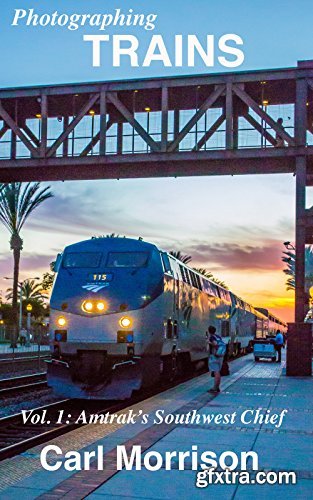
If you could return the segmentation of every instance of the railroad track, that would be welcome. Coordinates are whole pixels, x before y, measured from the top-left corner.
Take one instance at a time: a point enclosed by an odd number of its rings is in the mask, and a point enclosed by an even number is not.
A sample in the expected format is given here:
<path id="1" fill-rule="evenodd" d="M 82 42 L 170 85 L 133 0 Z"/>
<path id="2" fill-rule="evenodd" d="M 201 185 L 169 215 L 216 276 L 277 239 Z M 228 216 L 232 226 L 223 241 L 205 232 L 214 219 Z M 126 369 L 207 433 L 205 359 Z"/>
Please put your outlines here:
<path id="1" fill-rule="evenodd" d="M 82 423 L 76 423 L 77 418 L 84 409 L 87 417 L 91 414 L 108 412 L 114 413 L 134 404 L 186 381 L 196 376 L 192 375 L 163 385 L 162 387 L 154 387 L 148 390 L 142 390 L 137 393 L 130 399 L 123 401 L 106 401 L 65 399 L 48 405 L 33 409 L 33 414 L 45 414 L 45 418 L 44 422 L 32 423 L 30 421 L 24 422 L 22 413 L 0 418 L 0 461 L 19 454 L 33 447 L 46 442 L 59 436 L 67 433 L 86 424 Z M 61 410 L 63 410 L 63 416 L 62 423 L 57 423 Z"/>
<path id="2" fill-rule="evenodd" d="M 46 442 L 59 436 L 67 433 L 86 424 L 82 423 L 76 423 L 77 418 L 84 409 L 87 416 L 92 413 L 100 413 L 109 411 L 113 413 L 121 410 L 129 405 L 131 401 L 116 402 L 81 400 L 71 400 L 68 399 L 33 409 L 31 414 L 38 414 L 45 420 L 35 424 L 29 420 L 25 423 L 22 413 L 0 418 L 0 461 L 7 459 L 23 452 L 33 447 Z M 57 422 L 62 410 L 64 416 L 61 424 Z M 29 415 L 29 409 L 24 413 Z"/>
<path id="3" fill-rule="evenodd" d="M 136 392 L 132 398 L 124 401 L 106 401 L 84 400 L 74 400 L 66 399 L 41 407 L 33 409 L 33 413 L 42 415 L 45 409 L 46 411 L 45 422 L 39 423 L 24 422 L 22 413 L 0 418 L 0 461 L 19 454 L 33 447 L 46 442 L 59 436 L 67 433 L 86 424 L 82 423 L 76 423 L 77 418 L 84 409 L 87 417 L 91 414 L 102 413 L 107 412 L 114 413 L 122 410 L 133 404 L 137 403 L 189 380 L 197 376 L 206 372 L 206 369 L 191 375 L 178 379 L 173 382 L 165 383 L 160 387 L 154 387 L 147 390 L 143 390 Z M 60 414 L 60 410 L 63 410 L 63 416 L 62 423 L 58 424 L 57 421 Z M 240 365 L 243 363 L 239 360 Z M 70 413 L 71 417 L 67 417 Z"/>
<path id="4" fill-rule="evenodd" d="M 6 364 L 29 362 L 40 359 L 40 360 L 49 359 L 51 358 L 51 355 L 48 351 L 47 353 L 43 352 L 44 353 L 40 353 L 40 355 L 24 356 L 10 356 L 12 357 L 7 356 L 0 359 L 1 364 L 3 364 L 8 363 Z"/>
<path id="5" fill-rule="evenodd" d="M 46 372 L 41 372 L 39 373 L 26 375 L 5 379 L 0 380 L 0 398 L 14 396 L 22 392 L 37 390 L 43 388 L 47 388 Z"/>

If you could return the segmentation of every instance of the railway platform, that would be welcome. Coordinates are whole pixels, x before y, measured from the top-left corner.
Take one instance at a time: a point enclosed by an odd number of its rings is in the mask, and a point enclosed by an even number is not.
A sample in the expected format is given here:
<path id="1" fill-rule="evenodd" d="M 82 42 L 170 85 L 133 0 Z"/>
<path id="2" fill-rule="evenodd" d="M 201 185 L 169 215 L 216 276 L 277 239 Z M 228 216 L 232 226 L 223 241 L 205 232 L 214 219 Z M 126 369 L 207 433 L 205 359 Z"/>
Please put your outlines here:
<path id="1" fill-rule="evenodd" d="M 38 346 L 37 344 L 33 344 L 28 347 L 24 346 L 20 346 L 18 343 L 18 347 L 14 348 L 10 347 L 10 344 L 0 344 L 0 357 L 12 355 L 13 351 L 15 355 L 27 353 L 37 353 L 38 351 Z M 40 347 L 40 351 L 49 351 L 50 349 L 49 345 L 41 345 Z"/>
<path id="2" fill-rule="evenodd" d="M 39 499 L 47 500 L 59 498 L 74 499 L 86 498 L 95 500 L 108 499 L 124 500 L 138 498 L 146 499 L 181 498 L 187 499 L 216 498 L 243 500 L 257 498 L 294 499 L 311 497 L 313 489 L 313 378 L 290 378 L 285 376 L 285 360 L 282 364 L 267 362 L 255 363 L 250 354 L 231 363 L 231 375 L 222 379 L 222 392 L 216 395 L 208 394 L 207 389 L 212 386 L 212 379 L 207 373 L 122 410 L 119 414 L 141 411 L 155 417 L 157 410 L 164 410 L 164 415 L 187 415 L 195 411 L 200 418 L 200 423 L 194 420 L 156 424 L 152 417 L 145 426 L 141 421 L 125 424 L 115 421 L 109 424 L 90 424 L 0 463 L 0 499 Z M 243 451 L 253 451 L 258 454 L 259 470 L 276 472 L 287 471 L 296 472 L 297 484 L 211 484 L 203 488 L 196 487 L 196 477 L 197 471 L 193 469 L 191 457 L 184 460 L 184 470 L 180 470 L 177 456 L 171 460 L 171 470 L 165 470 L 164 462 L 157 471 L 146 470 L 144 456 L 151 451 L 164 457 L 167 452 L 185 452 L 196 446 L 199 454 L 208 450 L 214 451 L 218 456 L 227 450 L 239 455 Z M 98 470 L 97 461 L 92 462 L 90 470 L 72 471 L 65 470 L 63 466 L 58 470 L 51 472 L 44 470 L 40 463 L 40 451 L 49 444 L 59 446 L 64 454 L 69 451 L 76 450 L 83 452 L 95 450 L 101 445 L 104 455 L 104 470 Z M 141 446 L 141 470 L 116 470 L 117 446 L 124 446 L 129 457 L 133 446 Z M 259 415 L 280 416 L 268 422 L 256 418 L 256 409 Z M 55 455 L 48 461 L 52 466 L 61 458 Z M 216 417 L 220 415 L 235 415 L 232 420 Z"/>

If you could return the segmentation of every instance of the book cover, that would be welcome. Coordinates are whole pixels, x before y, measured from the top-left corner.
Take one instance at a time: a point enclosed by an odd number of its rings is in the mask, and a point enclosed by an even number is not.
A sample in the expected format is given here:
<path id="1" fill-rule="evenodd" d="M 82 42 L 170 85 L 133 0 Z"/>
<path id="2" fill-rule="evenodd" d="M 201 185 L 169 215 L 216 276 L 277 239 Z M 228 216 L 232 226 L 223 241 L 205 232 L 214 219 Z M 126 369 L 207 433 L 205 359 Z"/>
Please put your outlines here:
<path id="1" fill-rule="evenodd" d="M 11 0 L 0 6 L 1 73 L 0 93 L 0 498 L 145 499 L 178 498 L 308 498 L 313 492 L 313 404 L 312 389 L 313 245 L 312 216 L 313 94 L 312 7 L 309 1 L 181 1 L 163 2 L 135 0 L 52 0 L 48 2 Z"/>

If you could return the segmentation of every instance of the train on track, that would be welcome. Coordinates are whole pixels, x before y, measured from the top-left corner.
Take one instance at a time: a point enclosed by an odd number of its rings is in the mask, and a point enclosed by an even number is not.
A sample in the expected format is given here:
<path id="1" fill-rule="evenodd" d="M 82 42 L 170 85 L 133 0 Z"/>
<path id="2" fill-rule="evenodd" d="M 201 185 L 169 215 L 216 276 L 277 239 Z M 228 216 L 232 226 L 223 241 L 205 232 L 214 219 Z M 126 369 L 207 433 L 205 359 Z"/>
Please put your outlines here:
<path id="1" fill-rule="evenodd" d="M 109 399 L 127 399 L 133 391 L 153 384 L 160 379 L 171 380 L 177 373 L 189 371 L 207 361 L 207 330 L 209 325 L 214 325 L 227 344 L 229 356 L 236 356 L 250 347 L 253 339 L 265 337 L 278 331 L 286 332 L 286 324 L 264 309 L 256 309 L 238 297 L 232 292 L 220 286 L 151 243 L 127 238 L 106 237 L 91 239 L 67 246 L 56 262 L 57 273 L 51 296 L 50 335 L 52 358 L 48 363 L 48 383 L 57 393 L 74 398 Z"/>

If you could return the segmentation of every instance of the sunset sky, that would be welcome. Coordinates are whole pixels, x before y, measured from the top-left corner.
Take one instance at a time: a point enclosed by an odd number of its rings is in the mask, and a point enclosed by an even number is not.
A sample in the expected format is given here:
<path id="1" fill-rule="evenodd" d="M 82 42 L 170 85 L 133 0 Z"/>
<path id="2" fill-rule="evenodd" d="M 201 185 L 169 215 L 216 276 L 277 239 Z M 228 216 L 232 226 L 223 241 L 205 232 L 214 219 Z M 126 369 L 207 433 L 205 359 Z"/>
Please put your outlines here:
<path id="1" fill-rule="evenodd" d="M 50 184 L 55 196 L 36 211 L 23 230 L 24 248 L 21 264 L 21 278 L 37 276 L 48 270 L 48 265 L 65 245 L 96 235 L 114 232 L 132 237 L 140 236 L 168 250 L 179 250 L 192 256 L 194 266 L 206 267 L 227 283 L 232 290 L 254 305 L 268 307 L 285 320 L 293 320 L 293 294 L 286 291 L 281 255 L 284 241 L 294 241 L 294 195 L 295 181 L 292 175 L 213 177 L 142 180 L 65 182 Z M 89 28 L 81 28 L 77 31 L 38 27 L 10 27 L 15 8 L 32 8 L 39 12 L 111 12 L 116 8 L 158 14 L 155 32 L 132 28 L 124 32 L 135 34 L 143 44 L 154 33 L 160 33 L 170 45 L 174 34 L 221 35 L 225 33 L 236 33 L 244 39 L 245 61 L 240 70 L 295 66 L 298 60 L 313 58 L 312 33 L 313 12 L 309 1 L 291 1 L 247 0 L 212 2 L 206 0 L 169 2 L 129 0 L 104 2 L 103 0 L 55 1 L 48 2 L 24 0 L 20 6 L 17 2 L 7 2 L 1 6 L 0 28 L 2 40 L 6 40 L 6 50 L 1 52 L 2 63 L 6 70 L 0 77 L 0 87 L 134 78 L 174 74 L 203 73 L 208 71 L 199 62 L 196 68 L 164 68 L 159 62 L 148 68 L 131 68 L 126 64 L 119 68 L 112 68 L 109 60 L 99 68 L 92 68 L 90 46 L 82 41 L 83 34 L 94 32 Z M 4 227 L 0 225 L 0 276 L 12 276 L 12 257 L 9 250 L 9 236 Z M 0 280 L 0 289 L 4 293 L 8 283 Z M 110 27 L 109 34 L 120 33 L 120 29 Z M 213 71 L 226 71 L 217 63 Z"/>

